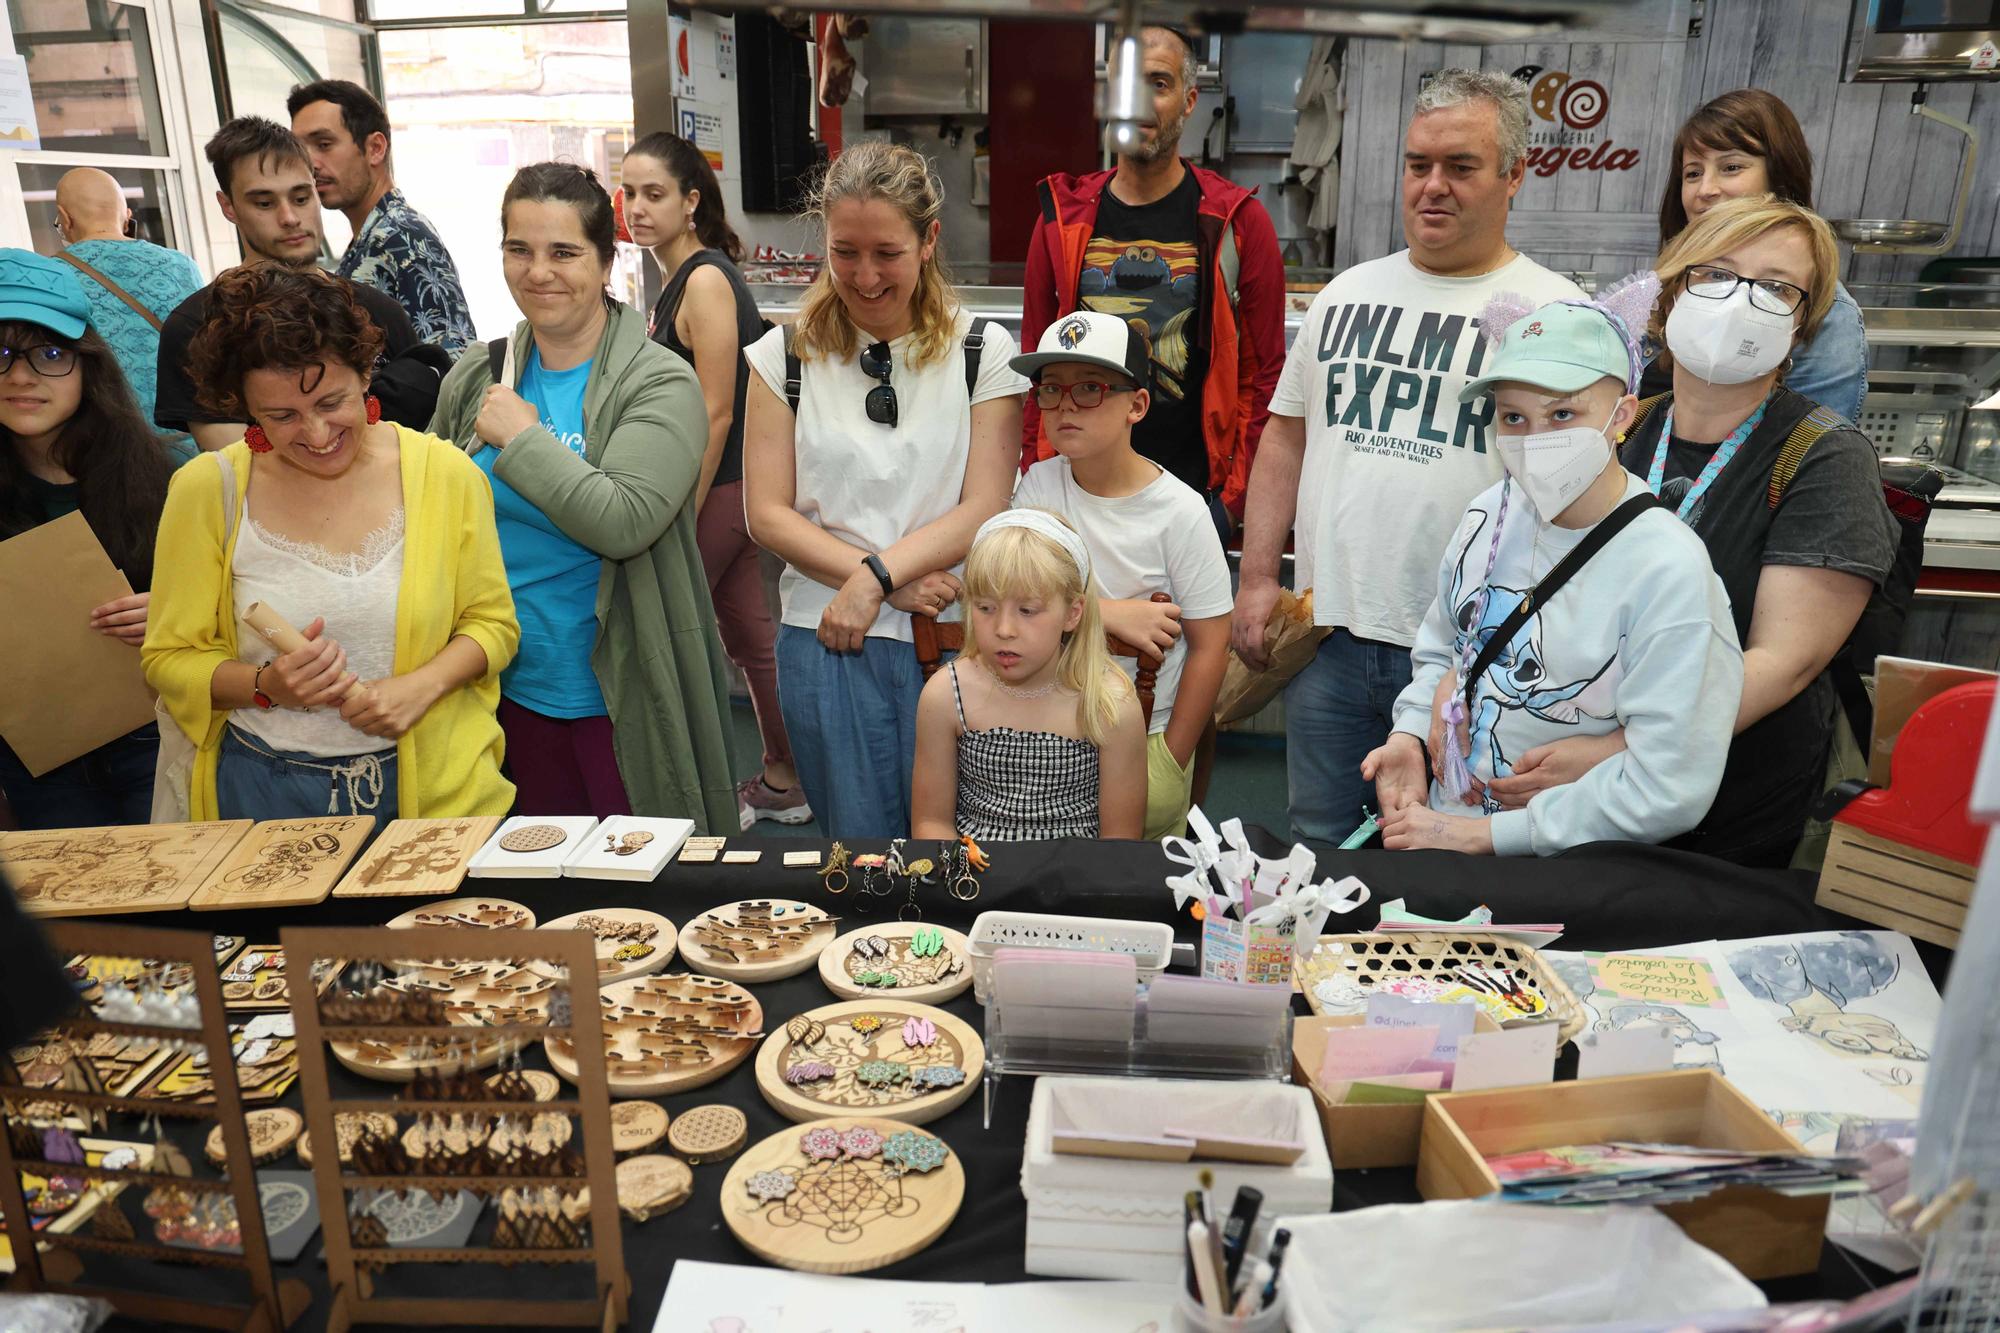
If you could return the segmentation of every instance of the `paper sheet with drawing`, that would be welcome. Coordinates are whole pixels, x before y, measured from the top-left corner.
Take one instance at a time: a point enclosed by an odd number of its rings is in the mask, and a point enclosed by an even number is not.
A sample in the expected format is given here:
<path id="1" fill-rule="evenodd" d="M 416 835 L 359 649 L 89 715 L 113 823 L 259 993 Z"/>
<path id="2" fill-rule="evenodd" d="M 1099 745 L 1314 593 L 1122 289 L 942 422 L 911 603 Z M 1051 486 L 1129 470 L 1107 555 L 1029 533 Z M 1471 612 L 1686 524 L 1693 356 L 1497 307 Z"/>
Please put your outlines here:
<path id="1" fill-rule="evenodd" d="M 1914 1117 L 1942 1005 L 1909 938 L 1886 931 L 1841 931 L 1729 941 L 1710 941 L 1616 954 L 1545 951 L 1546 958 L 1584 1003 L 1594 1030 L 1619 1030 L 1643 1024 L 1664 1027 L 1674 1036 L 1676 1067 L 1715 1067 L 1803 1142 L 1817 1150 L 1831 1150 L 1841 1122 L 1848 1118 L 1900 1119 Z"/>

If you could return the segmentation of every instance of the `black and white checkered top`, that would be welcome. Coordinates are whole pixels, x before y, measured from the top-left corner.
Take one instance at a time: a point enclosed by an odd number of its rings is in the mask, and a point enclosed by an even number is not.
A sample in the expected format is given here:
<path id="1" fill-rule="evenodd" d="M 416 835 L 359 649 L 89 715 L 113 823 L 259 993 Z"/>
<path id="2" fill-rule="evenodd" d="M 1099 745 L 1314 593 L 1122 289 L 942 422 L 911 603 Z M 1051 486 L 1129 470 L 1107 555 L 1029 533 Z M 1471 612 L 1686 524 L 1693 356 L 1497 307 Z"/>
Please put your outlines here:
<path id="1" fill-rule="evenodd" d="M 967 722 L 955 662 L 949 665 L 961 732 L 957 744 L 956 828 L 959 834 L 979 840 L 1037 840 L 1073 837 L 1095 839 L 1099 834 L 1100 765 L 1098 748 L 1088 741 L 1041 731 L 1024 731 L 1002 726 L 973 731 Z"/>

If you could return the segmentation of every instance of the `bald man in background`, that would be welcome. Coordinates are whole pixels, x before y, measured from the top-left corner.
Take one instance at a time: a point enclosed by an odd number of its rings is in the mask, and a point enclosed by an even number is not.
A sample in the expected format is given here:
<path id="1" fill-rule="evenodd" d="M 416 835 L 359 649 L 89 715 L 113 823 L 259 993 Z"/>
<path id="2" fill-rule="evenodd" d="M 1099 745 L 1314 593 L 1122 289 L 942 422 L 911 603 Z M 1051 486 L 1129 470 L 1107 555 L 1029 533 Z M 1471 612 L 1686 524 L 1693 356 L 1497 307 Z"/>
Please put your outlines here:
<path id="1" fill-rule="evenodd" d="M 152 421 L 155 407 L 159 330 L 166 317 L 204 284 L 199 270 L 189 256 L 131 236 L 131 212 L 119 183 L 101 168 L 85 167 L 69 171 L 59 180 L 56 193 L 57 227 L 67 247 L 56 256 L 77 268 L 90 306 L 89 323 L 111 347 L 147 421 Z M 192 457 L 196 451 L 192 438 L 178 431 L 164 436 L 178 463 Z"/>

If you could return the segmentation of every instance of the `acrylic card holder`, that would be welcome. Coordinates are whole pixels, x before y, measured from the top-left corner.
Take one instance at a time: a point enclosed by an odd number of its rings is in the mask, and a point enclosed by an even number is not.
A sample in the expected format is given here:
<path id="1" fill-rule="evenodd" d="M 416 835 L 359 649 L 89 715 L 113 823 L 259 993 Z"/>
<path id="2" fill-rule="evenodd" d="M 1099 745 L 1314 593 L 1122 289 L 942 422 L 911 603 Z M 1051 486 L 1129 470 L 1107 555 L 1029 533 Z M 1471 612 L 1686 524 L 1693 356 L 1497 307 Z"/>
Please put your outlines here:
<path id="1" fill-rule="evenodd" d="M 1098 1041 L 1131 1041 L 1136 1027 L 1138 994 L 1135 963 L 1128 954 L 1074 953 L 1006 947 L 993 955 L 991 1004 L 1007 1006 L 1016 1037 L 1070 1038 Z"/>
<path id="2" fill-rule="evenodd" d="M 473 877 L 528 878 L 560 878 L 566 861 L 591 837 L 600 821 L 591 816 L 515 816 L 507 819 L 470 860 L 467 873 Z"/>
<path id="3" fill-rule="evenodd" d="M 576 839 L 561 867 L 561 875 L 571 877 L 652 882 L 696 829 L 693 820 L 622 815 L 607 818 L 584 838 Z"/>
<path id="4" fill-rule="evenodd" d="M 1164 974 L 1147 987 L 1145 1002 L 1149 1037 L 1155 1041 L 1186 1045 L 1254 1045 L 1268 1038 L 1281 1014 L 1289 1014 L 1292 991 L 1289 984 L 1261 985 Z"/>
<path id="5" fill-rule="evenodd" d="M 1173 935 L 1171 926 L 1157 922 L 988 910 L 977 917 L 969 936 L 975 999 L 982 1005 L 989 1003 L 993 956 L 999 949 L 1011 947 L 1126 954 L 1132 957 L 1141 980 L 1146 980 L 1166 969 L 1172 957 Z"/>

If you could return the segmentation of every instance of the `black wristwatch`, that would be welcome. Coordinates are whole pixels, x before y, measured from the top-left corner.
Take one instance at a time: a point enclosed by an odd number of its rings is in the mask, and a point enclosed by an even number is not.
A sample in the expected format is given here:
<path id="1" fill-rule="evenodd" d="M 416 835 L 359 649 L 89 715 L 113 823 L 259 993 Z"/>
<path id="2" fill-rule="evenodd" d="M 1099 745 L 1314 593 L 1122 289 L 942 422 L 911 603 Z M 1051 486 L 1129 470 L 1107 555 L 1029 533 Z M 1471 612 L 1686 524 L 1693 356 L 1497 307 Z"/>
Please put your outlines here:
<path id="1" fill-rule="evenodd" d="M 878 554 L 871 553 L 864 557 L 863 564 L 869 568 L 879 582 L 885 598 L 891 596 L 896 590 L 896 586 L 886 566 Z"/>

